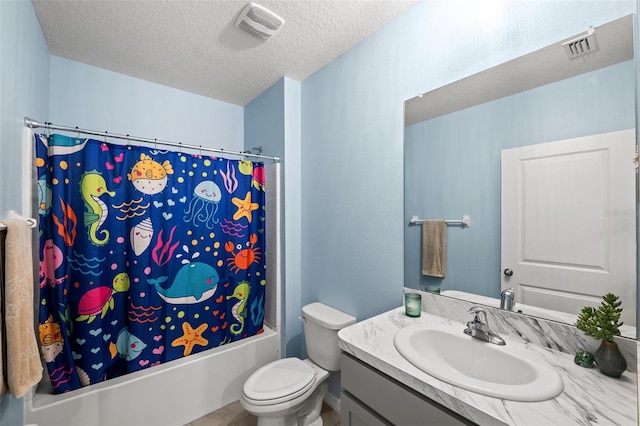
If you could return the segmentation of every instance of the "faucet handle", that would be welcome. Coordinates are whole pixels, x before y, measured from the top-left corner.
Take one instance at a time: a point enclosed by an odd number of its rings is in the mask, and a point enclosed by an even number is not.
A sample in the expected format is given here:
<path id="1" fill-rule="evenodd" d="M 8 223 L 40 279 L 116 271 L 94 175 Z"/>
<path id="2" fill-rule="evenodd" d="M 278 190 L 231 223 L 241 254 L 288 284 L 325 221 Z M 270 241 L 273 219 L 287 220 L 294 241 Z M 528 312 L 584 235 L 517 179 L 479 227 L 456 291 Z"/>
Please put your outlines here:
<path id="1" fill-rule="evenodd" d="M 484 312 L 483 308 L 482 308 L 478 306 L 471 306 L 473 307 L 469 308 L 468 312 L 474 314 L 478 315 L 476 314 L 482 313 Z"/>
<path id="2" fill-rule="evenodd" d="M 467 311 L 470 313 L 474 315 L 473 323 L 474 322 L 483 323 L 480 317 L 481 314 L 484 314 L 484 325 L 488 324 L 487 319 L 486 313 L 482 307 L 477 306 L 473 306 Z"/>
<path id="3" fill-rule="evenodd" d="M 492 343 L 499 345 L 505 345 L 506 341 L 492 331 L 489 327 L 486 313 L 484 309 L 478 306 L 473 306 L 467 311 L 474 315 L 474 319 L 466 323 L 467 327 L 464 331 L 464 333 L 473 337 Z M 484 323 L 480 318 L 480 314 L 484 314 Z"/>

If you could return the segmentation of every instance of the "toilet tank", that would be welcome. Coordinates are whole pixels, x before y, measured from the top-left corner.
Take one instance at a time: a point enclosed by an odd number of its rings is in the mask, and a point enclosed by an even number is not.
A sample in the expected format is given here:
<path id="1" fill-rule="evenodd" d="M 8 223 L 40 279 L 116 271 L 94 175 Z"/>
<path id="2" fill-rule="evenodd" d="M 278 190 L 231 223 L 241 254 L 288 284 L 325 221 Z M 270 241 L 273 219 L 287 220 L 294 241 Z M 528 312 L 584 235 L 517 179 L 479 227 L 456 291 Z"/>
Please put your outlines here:
<path id="1" fill-rule="evenodd" d="M 302 309 L 302 314 L 304 325 L 305 342 L 309 359 L 324 369 L 331 371 L 338 371 L 340 368 L 340 350 L 338 344 L 338 334 L 339 330 L 345 327 L 356 323 L 356 318 L 338 310 L 318 302 L 304 306 Z"/>

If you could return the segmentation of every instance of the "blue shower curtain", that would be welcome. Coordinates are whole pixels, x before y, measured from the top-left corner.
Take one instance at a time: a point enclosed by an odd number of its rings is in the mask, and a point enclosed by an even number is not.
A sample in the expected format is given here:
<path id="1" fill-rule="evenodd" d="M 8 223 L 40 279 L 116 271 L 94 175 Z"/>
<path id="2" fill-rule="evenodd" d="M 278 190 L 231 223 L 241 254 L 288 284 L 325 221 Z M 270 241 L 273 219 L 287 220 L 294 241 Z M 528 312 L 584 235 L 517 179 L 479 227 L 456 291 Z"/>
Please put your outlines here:
<path id="1" fill-rule="evenodd" d="M 262 332 L 264 312 L 265 250 L 264 168 L 261 163 L 182 153 L 129 145 L 121 145 L 54 134 L 53 136 L 35 135 L 40 221 L 40 307 L 39 336 L 41 349 L 55 393 L 62 393 L 196 353 Z"/>

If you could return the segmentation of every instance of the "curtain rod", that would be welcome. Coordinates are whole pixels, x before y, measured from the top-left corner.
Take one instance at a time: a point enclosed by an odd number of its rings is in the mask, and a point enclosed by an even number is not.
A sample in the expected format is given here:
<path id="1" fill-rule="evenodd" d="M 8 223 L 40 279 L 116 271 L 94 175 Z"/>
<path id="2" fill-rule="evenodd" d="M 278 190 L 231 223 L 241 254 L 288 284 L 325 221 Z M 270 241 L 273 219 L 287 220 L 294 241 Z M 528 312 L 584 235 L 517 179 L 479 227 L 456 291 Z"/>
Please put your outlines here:
<path id="1" fill-rule="evenodd" d="M 275 162 L 280 162 L 280 157 L 265 156 L 260 154 L 254 154 L 242 152 L 225 150 L 218 148 L 211 148 L 187 144 L 183 144 L 179 142 L 164 141 L 155 139 L 144 138 L 112 133 L 105 131 L 103 132 L 78 128 L 69 126 L 55 125 L 49 122 L 41 123 L 28 117 L 24 117 L 24 126 L 34 129 L 41 128 L 86 134 L 91 135 L 122 139 L 130 141 L 136 141 L 148 143 L 165 145 L 180 148 L 187 148 L 196 150 L 234 155 L 271 160 Z"/>

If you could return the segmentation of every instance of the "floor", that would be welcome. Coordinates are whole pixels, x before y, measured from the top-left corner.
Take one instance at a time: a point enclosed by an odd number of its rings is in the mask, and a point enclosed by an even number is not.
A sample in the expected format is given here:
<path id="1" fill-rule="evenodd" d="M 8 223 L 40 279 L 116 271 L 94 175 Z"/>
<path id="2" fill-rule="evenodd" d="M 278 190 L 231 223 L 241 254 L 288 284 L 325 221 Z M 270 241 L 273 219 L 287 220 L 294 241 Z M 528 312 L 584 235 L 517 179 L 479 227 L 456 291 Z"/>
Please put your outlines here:
<path id="1" fill-rule="evenodd" d="M 254 426 L 258 423 L 256 417 L 245 411 L 239 403 L 241 402 L 237 401 L 204 416 L 184 426 Z M 340 426 L 340 415 L 324 402 L 321 416 L 324 422 L 323 426 Z"/>

